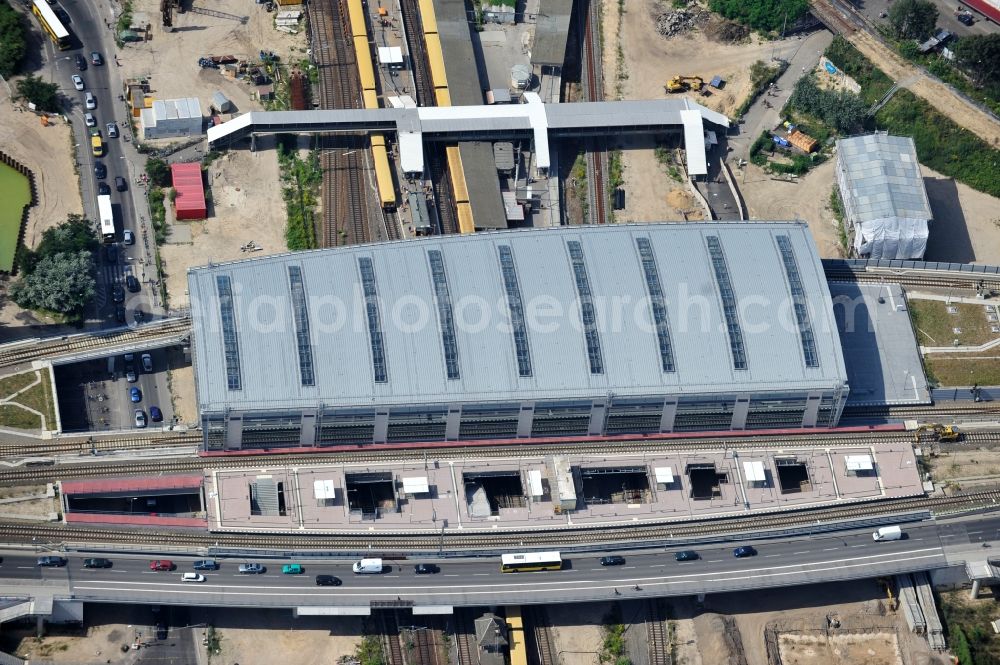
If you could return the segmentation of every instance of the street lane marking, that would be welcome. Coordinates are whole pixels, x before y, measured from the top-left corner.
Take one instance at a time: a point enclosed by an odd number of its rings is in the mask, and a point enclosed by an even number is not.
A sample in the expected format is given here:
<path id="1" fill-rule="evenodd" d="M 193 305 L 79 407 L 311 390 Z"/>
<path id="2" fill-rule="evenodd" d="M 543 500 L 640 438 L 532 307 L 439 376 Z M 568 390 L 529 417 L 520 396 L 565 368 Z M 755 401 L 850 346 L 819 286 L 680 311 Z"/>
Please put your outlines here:
<path id="1" fill-rule="evenodd" d="M 793 555 L 800 555 L 808 553 L 810 553 L 810 551 L 797 551 L 799 552 L 794 552 Z"/>

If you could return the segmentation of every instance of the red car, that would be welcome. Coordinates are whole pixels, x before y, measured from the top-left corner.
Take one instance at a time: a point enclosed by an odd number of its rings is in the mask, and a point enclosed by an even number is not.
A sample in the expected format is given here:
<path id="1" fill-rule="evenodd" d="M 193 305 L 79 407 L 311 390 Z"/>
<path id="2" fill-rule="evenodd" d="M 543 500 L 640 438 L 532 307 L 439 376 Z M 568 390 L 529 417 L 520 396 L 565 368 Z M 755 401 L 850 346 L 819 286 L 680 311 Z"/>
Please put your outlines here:
<path id="1" fill-rule="evenodd" d="M 150 570 L 155 571 L 172 571 L 175 567 L 172 561 L 166 560 L 155 560 L 150 562 Z"/>

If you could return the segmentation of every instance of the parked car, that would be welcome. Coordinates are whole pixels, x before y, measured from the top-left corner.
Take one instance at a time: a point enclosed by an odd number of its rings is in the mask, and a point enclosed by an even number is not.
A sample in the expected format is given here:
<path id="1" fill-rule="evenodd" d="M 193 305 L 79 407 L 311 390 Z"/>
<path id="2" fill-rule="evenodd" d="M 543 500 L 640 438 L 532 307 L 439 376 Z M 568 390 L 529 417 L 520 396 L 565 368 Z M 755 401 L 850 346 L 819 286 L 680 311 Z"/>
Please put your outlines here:
<path id="1" fill-rule="evenodd" d="M 113 564 L 111 560 L 106 558 L 88 558 L 83 561 L 84 568 L 94 568 L 96 569 L 111 568 Z"/>
<path id="2" fill-rule="evenodd" d="M 124 302 L 125 294 L 124 289 L 119 285 L 117 284 L 112 287 L 112 298 L 113 302 L 118 303 Z"/>
<path id="3" fill-rule="evenodd" d="M 157 622 L 155 626 L 156 636 L 156 640 L 166 640 L 168 636 L 168 629 L 166 624 L 162 622 Z"/>
<path id="4" fill-rule="evenodd" d="M 77 74 L 71 75 L 71 79 L 75 89 L 78 91 L 82 91 L 86 88 L 82 77 Z"/>
<path id="5" fill-rule="evenodd" d="M 267 570 L 263 565 L 256 563 L 245 563 L 239 565 L 238 572 L 242 574 L 261 574 Z"/>
<path id="6" fill-rule="evenodd" d="M 172 561 L 168 560 L 154 560 L 150 562 L 149 567 L 151 571 L 171 571 L 175 569 L 175 565 Z"/>
<path id="7" fill-rule="evenodd" d="M 150 406 L 150 417 L 153 422 L 162 422 L 163 418 L 163 415 L 160 409 L 156 406 Z"/>
<path id="8" fill-rule="evenodd" d="M 214 571 L 219 569 L 219 564 L 214 560 L 200 560 L 193 563 L 193 569 L 199 571 Z"/>
<path id="9" fill-rule="evenodd" d="M 338 578 L 331 575 L 317 575 L 315 579 L 315 584 L 318 586 L 340 586 L 343 582 Z"/>
<path id="10" fill-rule="evenodd" d="M 619 555 L 602 556 L 599 560 L 600 565 L 605 566 L 614 566 L 623 565 L 627 562 L 624 557 Z"/>
<path id="11" fill-rule="evenodd" d="M 125 308 L 122 306 L 117 306 L 115 309 L 115 320 L 119 323 L 126 323 L 127 320 Z M 134 382 L 136 378 L 133 371 L 132 378 L 128 379 L 130 382 Z"/>
<path id="12" fill-rule="evenodd" d="M 423 563 L 415 565 L 414 570 L 416 574 L 436 574 L 440 572 L 440 567 L 434 564 L 426 564 Z"/>
<path id="13" fill-rule="evenodd" d="M 974 25 L 974 17 L 970 14 L 963 13 L 956 16 L 957 20 L 967 26 L 971 26 Z"/>
<path id="14" fill-rule="evenodd" d="M 137 278 L 133 275 L 126 275 L 126 287 L 129 292 L 136 293 L 140 291 L 140 284 Z"/>
<path id="15" fill-rule="evenodd" d="M 97 105 L 95 96 L 90 92 L 85 92 L 85 107 L 89 110 L 97 109 L 96 108 Z"/>
<path id="16" fill-rule="evenodd" d="M 200 583 L 205 581 L 205 576 L 198 573 L 187 572 L 182 574 L 182 582 L 193 582 Z"/>
<path id="17" fill-rule="evenodd" d="M 110 187 L 107 183 L 103 182 L 98 182 L 98 195 L 110 195 L 111 191 Z"/>
<path id="18" fill-rule="evenodd" d="M 134 423 L 136 428 L 145 428 L 147 425 L 147 421 L 145 412 L 141 409 L 137 409 L 134 413 Z"/>
<path id="19" fill-rule="evenodd" d="M 145 315 L 143 311 L 139 310 L 135 310 L 133 317 L 136 324 L 143 323 Z"/>
<path id="20" fill-rule="evenodd" d="M 114 123 L 107 123 L 106 127 L 109 138 L 117 138 L 119 133 L 117 125 Z"/>
<path id="21" fill-rule="evenodd" d="M 95 175 L 98 179 L 104 179 L 107 175 L 107 171 L 106 167 L 103 162 L 95 161 L 94 165 L 94 169 Z"/>
<path id="22" fill-rule="evenodd" d="M 143 371 L 150 374 L 153 370 L 153 365 L 152 361 L 151 354 L 147 353 L 143 353 L 140 357 Z"/>
<path id="23" fill-rule="evenodd" d="M 78 54 L 74 58 L 76 66 L 78 70 L 83 71 L 87 69 L 87 61 L 82 55 Z M 73 76 L 75 83 L 75 79 L 79 78 L 78 74 Z M 82 90 L 82 88 L 78 86 L 77 90 Z"/>
<path id="24" fill-rule="evenodd" d="M 135 240 L 134 233 L 130 230 L 126 229 L 123 233 L 123 241 L 125 245 L 133 245 Z"/>
<path id="25" fill-rule="evenodd" d="M 101 54 L 98 52 L 94 51 L 90 53 L 91 63 L 96 66 L 100 66 L 104 63 Z"/>
<path id="26" fill-rule="evenodd" d="M 129 390 L 130 400 L 134 403 L 138 403 L 142 401 L 142 395 L 141 390 L 137 387 L 131 387 Z"/>
<path id="27" fill-rule="evenodd" d="M 48 555 L 39 557 L 36 562 L 36 565 L 40 567 L 61 567 L 67 565 L 67 559 L 63 557 L 59 556 Z"/>
<path id="28" fill-rule="evenodd" d="M 734 549 L 733 552 L 734 557 L 739 558 L 749 557 L 756 556 L 757 552 L 754 547 L 750 546 L 741 546 Z"/>
<path id="29" fill-rule="evenodd" d="M 127 191 L 128 187 L 127 181 L 121 176 L 115 176 L 115 186 L 117 191 L 122 192 Z"/>
<path id="30" fill-rule="evenodd" d="M 88 112 L 84 114 L 85 124 L 88 127 L 92 127 L 96 126 L 96 120 L 92 113 Z"/>
<path id="31" fill-rule="evenodd" d="M 137 374 L 134 367 L 130 365 L 126 365 L 126 376 L 127 382 L 132 383 L 137 382 Z M 125 322 L 125 314 L 124 307 L 121 307 L 122 314 L 122 318 L 121 322 Z"/>
<path id="32" fill-rule="evenodd" d="M 304 571 L 303 567 L 299 564 L 284 564 L 281 569 L 282 574 L 288 574 L 293 575 L 302 574 Z"/>
<path id="33" fill-rule="evenodd" d="M 685 551 L 680 551 L 675 553 L 675 560 L 680 562 L 698 560 L 700 557 L 698 553 L 692 550 L 687 550 Z"/>
<path id="34" fill-rule="evenodd" d="M 112 243 L 112 244 L 105 245 L 105 259 L 109 264 L 113 264 L 117 263 L 118 259 L 118 250 L 116 245 Z"/>

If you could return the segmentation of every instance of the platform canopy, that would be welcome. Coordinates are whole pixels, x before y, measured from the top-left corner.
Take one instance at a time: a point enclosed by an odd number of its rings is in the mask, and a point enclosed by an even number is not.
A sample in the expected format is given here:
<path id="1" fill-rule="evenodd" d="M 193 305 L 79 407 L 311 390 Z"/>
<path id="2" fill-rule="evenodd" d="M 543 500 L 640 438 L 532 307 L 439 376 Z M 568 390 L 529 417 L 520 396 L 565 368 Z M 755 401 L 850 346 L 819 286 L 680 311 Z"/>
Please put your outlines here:
<path id="1" fill-rule="evenodd" d="M 871 455 L 851 455 L 845 457 L 846 467 L 848 471 L 873 470 L 873 461 Z"/>

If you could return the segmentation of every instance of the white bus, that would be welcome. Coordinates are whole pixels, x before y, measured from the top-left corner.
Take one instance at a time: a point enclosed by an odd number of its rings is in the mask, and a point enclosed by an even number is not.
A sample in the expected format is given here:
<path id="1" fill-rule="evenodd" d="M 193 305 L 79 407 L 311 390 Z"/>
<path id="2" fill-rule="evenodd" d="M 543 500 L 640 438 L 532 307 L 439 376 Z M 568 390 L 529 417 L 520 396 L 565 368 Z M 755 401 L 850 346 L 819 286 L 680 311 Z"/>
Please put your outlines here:
<path id="1" fill-rule="evenodd" d="M 551 552 L 527 553 L 502 554 L 501 572 L 525 572 L 547 570 L 561 570 L 563 563 L 560 552 L 555 551 Z"/>
<path id="2" fill-rule="evenodd" d="M 101 195 L 97 197 L 102 240 L 106 244 L 110 244 L 116 242 L 116 235 L 111 200 L 110 195 Z"/>

